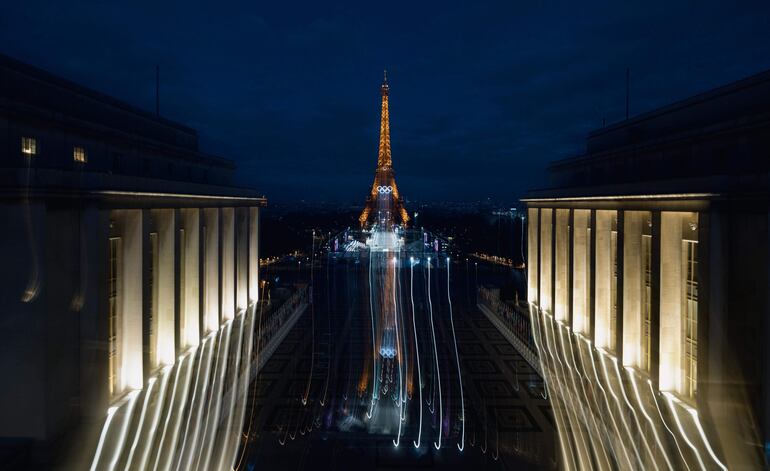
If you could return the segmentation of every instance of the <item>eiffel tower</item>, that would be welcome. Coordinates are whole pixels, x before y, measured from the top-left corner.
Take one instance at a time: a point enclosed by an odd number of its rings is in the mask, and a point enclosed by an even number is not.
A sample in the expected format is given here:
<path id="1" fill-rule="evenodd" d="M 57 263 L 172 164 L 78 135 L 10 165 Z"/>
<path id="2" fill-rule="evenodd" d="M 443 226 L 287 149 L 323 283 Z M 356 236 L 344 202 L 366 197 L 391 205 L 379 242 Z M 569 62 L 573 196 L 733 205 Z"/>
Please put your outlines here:
<path id="1" fill-rule="evenodd" d="M 395 180 L 395 173 L 392 166 L 389 123 L 388 95 L 389 89 L 387 81 L 387 73 L 385 70 L 381 91 L 382 100 L 381 105 L 381 119 L 378 158 L 378 162 L 373 184 L 364 208 L 359 218 L 360 223 L 362 227 L 369 227 L 376 225 L 384 230 L 391 230 L 398 219 L 404 227 L 410 220 L 399 193 Z"/>

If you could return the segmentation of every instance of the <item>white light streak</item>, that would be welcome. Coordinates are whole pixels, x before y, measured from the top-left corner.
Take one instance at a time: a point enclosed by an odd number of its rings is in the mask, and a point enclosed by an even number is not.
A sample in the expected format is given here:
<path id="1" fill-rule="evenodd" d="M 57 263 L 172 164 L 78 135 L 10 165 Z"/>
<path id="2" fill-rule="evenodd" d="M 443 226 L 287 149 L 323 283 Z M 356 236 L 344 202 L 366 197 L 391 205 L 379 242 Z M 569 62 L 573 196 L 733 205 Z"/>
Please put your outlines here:
<path id="1" fill-rule="evenodd" d="M 399 389 L 401 397 L 398 398 L 399 406 L 399 414 L 397 439 L 393 441 L 395 448 L 399 446 L 402 427 L 402 421 L 401 417 L 403 412 L 403 405 L 404 403 L 402 399 L 403 395 L 402 355 L 398 355 L 399 383 Z M 395 324 L 396 345 L 400 347 L 399 334 L 398 315 L 396 295 L 396 280 L 397 272 L 396 259 L 394 256 L 393 260 L 394 264 L 393 265 L 393 312 Z"/>
<path id="2" fill-rule="evenodd" d="M 433 312 L 431 294 L 430 257 L 428 257 L 427 269 L 428 277 L 428 294 L 429 314 L 432 337 L 434 349 L 435 364 L 437 379 L 439 407 L 439 418 L 438 441 L 433 443 L 437 450 L 441 448 L 441 443 L 443 428 L 443 409 L 441 393 L 441 383 L 437 349 L 435 332 L 433 320 Z"/>
<path id="3" fill-rule="evenodd" d="M 91 471 L 95 471 L 97 467 L 99 461 L 106 436 L 110 428 L 111 423 L 115 413 L 118 409 L 117 405 L 112 407 L 108 408 L 107 417 L 103 426 L 97 446 L 97 448 L 90 469 Z"/>
<path id="4" fill-rule="evenodd" d="M 454 345 L 460 392 L 462 416 L 461 420 L 462 424 L 461 441 L 457 446 L 459 451 L 463 452 L 465 441 L 465 420 L 464 397 L 463 389 L 462 374 L 459 360 L 459 356 L 453 319 L 453 314 L 450 290 L 450 258 L 447 256 L 447 295 L 449 310 L 453 341 Z"/>
<path id="5" fill-rule="evenodd" d="M 423 387 L 422 383 L 420 362 L 419 353 L 419 345 L 416 327 L 414 298 L 413 285 L 413 278 L 414 258 L 410 256 L 410 291 L 412 314 L 415 348 L 415 353 L 417 362 L 418 378 L 419 402 L 419 420 L 418 437 L 414 444 L 415 448 L 419 448 L 421 443 L 422 423 L 423 408 L 422 397 L 422 391 Z"/>
<path id="6" fill-rule="evenodd" d="M 145 419 L 150 396 L 151 396 L 154 385 L 157 379 L 156 377 L 151 377 L 148 381 L 146 389 L 142 408 L 140 413 L 140 417 L 133 443 L 130 449 L 129 455 L 127 460 L 126 469 L 130 469 L 131 464 L 133 460 L 133 457 L 140 439 Z"/>
<path id="7" fill-rule="evenodd" d="M 374 313 L 372 287 L 372 262 L 373 253 L 370 249 L 369 256 L 369 267 L 368 274 L 369 292 L 370 314 L 371 318 L 372 338 L 372 393 L 369 411 L 367 413 L 367 418 L 370 419 L 372 418 L 376 395 L 377 393 L 376 383 L 377 359 L 375 334 Z"/>
<path id="8" fill-rule="evenodd" d="M 116 464 L 125 444 L 127 428 L 131 420 L 137 397 L 139 396 L 140 390 L 134 390 L 129 392 L 127 397 L 128 399 L 126 413 L 120 429 L 119 436 L 116 446 L 113 452 L 113 455 L 107 467 L 108 470 L 113 470 Z"/>
<path id="9" fill-rule="evenodd" d="M 687 444 L 693 451 L 700 465 L 701 469 L 706 470 L 708 469 L 705 464 L 698 449 L 695 446 L 690 440 L 685 431 L 679 417 L 679 413 L 675 406 L 674 402 L 679 402 L 679 399 L 669 392 L 661 392 L 666 400 L 666 401 L 678 427 L 680 434 Z"/>
<path id="10" fill-rule="evenodd" d="M 673 466 L 668 457 L 658 433 L 657 428 L 654 424 L 650 416 L 648 415 L 642 402 L 640 396 L 636 382 L 636 375 L 632 368 L 626 367 L 628 373 L 631 378 L 631 381 L 637 402 L 642 413 L 650 425 L 654 435 L 657 445 L 662 452 L 664 458 L 669 469 L 674 470 Z"/>
<path id="11" fill-rule="evenodd" d="M 685 459 L 683 453 L 676 437 L 673 431 L 669 428 L 664 419 L 656 398 L 656 393 L 653 389 L 651 381 L 648 380 L 648 383 L 651 395 L 655 404 L 661 420 L 661 422 L 672 437 L 676 446 L 682 461 L 688 470 L 689 471 L 690 469 L 689 465 Z"/>

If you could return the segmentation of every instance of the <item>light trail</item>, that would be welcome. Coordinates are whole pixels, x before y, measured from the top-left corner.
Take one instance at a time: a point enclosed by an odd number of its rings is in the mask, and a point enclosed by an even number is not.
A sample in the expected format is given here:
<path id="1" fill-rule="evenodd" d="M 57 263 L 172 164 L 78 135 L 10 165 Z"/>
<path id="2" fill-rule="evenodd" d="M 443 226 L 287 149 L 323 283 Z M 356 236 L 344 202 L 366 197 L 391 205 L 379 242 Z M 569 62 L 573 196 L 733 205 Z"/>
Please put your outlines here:
<path id="1" fill-rule="evenodd" d="M 169 411 L 164 422 L 163 431 L 154 463 L 153 470 L 157 470 L 159 465 L 167 434 L 172 417 L 178 385 L 184 363 L 187 358 L 191 358 L 191 363 L 186 369 L 186 380 L 183 389 L 184 400 L 180 402 L 179 410 L 181 411 L 186 401 L 187 393 L 192 376 L 192 372 L 194 359 L 199 350 L 198 346 L 194 346 L 188 354 L 182 356 L 178 359 L 179 365 L 175 375 L 174 385 L 172 389 L 171 399 L 169 403 Z M 175 449 L 178 438 L 179 427 L 181 424 L 181 419 L 177 417 L 175 421 L 176 426 L 173 434 L 171 450 Z M 163 469 L 169 468 L 164 464 Z"/>
<path id="2" fill-rule="evenodd" d="M 148 381 L 142 408 L 140 413 L 140 417 L 134 439 L 127 460 L 126 469 L 130 469 L 133 459 L 141 434 L 143 428 L 150 397 L 155 384 L 157 380 L 157 377 L 151 377 Z"/>
<path id="3" fill-rule="evenodd" d="M 587 439 L 585 435 L 591 435 L 588 430 L 589 424 L 584 407 L 579 407 L 580 403 L 580 399 L 577 395 L 578 389 L 575 374 L 580 376 L 576 367 L 574 370 L 568 361 L 565 345 L 565 335 L 571 351 L 572 345 L 571 334 L 568 327 L 558 322 L 555 324 L 559 334 L 559 341 L 561 345 L 561 352 L 565 362 L 559 361 L 563 372 L 565 367 L 569 369 L 569 378 L 572 384 L 572 390 L 567 389 L 570 401 L 573 405 L 573 414 L 578 429 L 578 433 L 582 448 L 578 450 L 581 461 L 581 466 L 585 467 L 590 461 L 591 442 Z M 578 409 L 583 419 L 581 423 L 580 417 L 574 409 Z M 586 430 L 584 435 L 584 425 Z M 570 391 L 574 391 L 574 394 Z"/>
<path id="4" fill-rule="evenodd" d="M 196 372 L 196 377 L 193 392 L 193 396 L 190 405 L 190 411 L 188 414 L 183 437 L 179 460 L 175 468 L 178 471 L 184 456 L 189 455 L 185 452 L 190 428 L 190 424 L 192 420 L 193 412 L 197 399 L 200 404 L 196 415 L 200 417 L 203 400 L 198 397 L 206 394 L 210 364 L 210 358 L 214 348 L 213 344 L 208 350 L 208 355 L 209 359 L 206 363 L 204 383 L 200 388 L 202 390 L 199 395 L 200 371 L 204 362 L 203 358 L 206 352 L 206 348 L 209 343 L 213 343 L 213 333 L 206 337 Z M 196 426 L 193 432 L 194 436 L 192 440 L 194 444 L 197 441 L 198 426 Z M 184 469 L 190 469 L 189 457 L 187 463 Z"/>
<path id="5" fill-rule="evenodd" d="M 700 465 L 701 469 L 705 470 L 709 469 L 705 465 L 700 453 L 698 450 L 688 437 L 679 418 L 679 414 L 675 407 L 674 401 L 678 402 L 679 400 L 674 395 L 669 392 L 662 392 L 665 399 L 674 418 L 681 435 L 687 444 L 693 451 Z"/>
<path id="6" fill-rule="evenodd" d="M 311 386 L 314 367 L 315 347 L 314 308 L 313 299 L 310 299 L 311 319 L 311 355 L 310 370 L 306 389 L 302 401 L 302 405 L 306 406 Z M 311 247 L 312 245 L 311 254 L 310 279 L 310 285 L 313 286 L 314 274 L 314 259 L 315 251 L 314 247 L 315 239 L 315 231 L 313 229 Z"/>
<path id="7" fill-rule="evenodd" d="M 431 277 L 430 275 L 431 259 L 429 256 L 427 259 L 428 297 L 430 323 L 435 357 L 435 366 L 436 370 L 438 391 L 439 411 L 438 441 L 433 443 L 437 450 L 441 448 L 441 442 L 443 430 L 443 409 L 441 393 L 440 366 L 439 366 L 437 349 L 435 332 L 433 320 L 433 311 L 431 295 Z"/>
<path id="8" fill-rule="evenodd" d="M 399 383 L 399 390 L 402 397 L 398 397 L 399 407 L 399 414 L 397 439 L 393 441 L 395 448 L 399 446 L 403 420 L 401 418 L 403 411 L 403 386 L 402 363 L 402 355 L 398 355 Z M 394 256 L 392 260 L 393 264 L 393 312 L 395 323 L 396 344 L 400 350 L 401 346 L 399 339 L 398 308 L 397 310 L 396 290 L 397 262 L 397 258 Z"/>
<path id="9" fill-rule="evenodd" d="M 575 354 L 572 341 L 569 342 L 570 352 L 570 356 L 574 370 L 579 377 L 584 404 L 587 406 L 588 411 L 582 410 L 583 419 L 588 423 L 587 416 L 591 418 L 591 423 L 598 439 L 590 441 L 592 445 L 597 441 L 599 442 L 599 447 L 594 446 L 594 449 L 599 448 L 605 465 L 606 470 L 610 468 L 610 462 L 608 457 L 606 448 L 602 439 L 602 432 L 599 427 L 594 413 L 590 411 L 591 404 L 586 390 L 585 383 L 590 383 L 585 370 L 582 354 L 580 357 L 583 368 L 583 372 L 581 375 L 575 358 Z M 584 339 L 581 335 L 576 337 L 579 353 L 580 355 L 580 341 Z M 592 394 L 594 410 L 598 410 L 598 403 L 596 403 L 594 394 Z M 574 333 L 571 335 L 574 337 Z M 588 435 L 591 435 L 589 431 Z"/>
<path id="10" fill-rule="evenodd" d="M 706 446 L 708 452 L 711 457 L 717 464 L 722 470 L 727 471 L 727 469 L 721 461 L 717 457 L 712 449 L 698 418 L 698 413 L 695 409 L 687 407 L 687 409 L 692 416 L 693 421 L 705 446 Z"/>
<path id="11" fill-rule="evenodd" d="M 375 333 L 375 328 L 372 286 L 372 273 L 373 253 L 370 249 L 369 256 L 369 268 L 368 272 L 369 294 L 370 311 L 372 334 L 372 394 L 370 406 L 367 416 L 368 420 L 372 418 L 376 394 L 377 394 L 376 381 L 376 363 L 377 359 Z"/>
<path id="12" fill-rule="evenodd" d="M 103 426 L 97 446 L 95 454 L 91 464 L 90 471 L 96 471 L 99 460 L 100 459 L 102 450 L 107 433 L 109 431 L 114 415 L 118 408 L 117 406 L 113 406 L 108 409 L 107 418 Z"/>
<path id="13" fill-rule="evenodd" d="M 405 405 L 411 398 L 410 386 L 413 382 L 409 373 L 410 362 L 411 358 L 408 349 L 409 343 L 407 327 L 405 327 L 403 301 L 403 288 L 401 282 L 401 275 L 396 277 L 398 298 L 397 306 L 401 317 L 400 329 L 401 335 L 401 342 L 398 344 L 401 346 L 403 354 L 402 359 L 402 363 L 404 366 L 404 378 L 401 399 Z M 403 407 L 401 420 L 406 422 L 408 407 Z"/>
<path id="14" fill-rule="evenodd" d="M 161 382 L 160 390 L 152 418 L 150 421 L 149 436 L 143 445 L 142 450 L 137 468 L 142 470 L 146 469 L 148 459 L 151 446 L 154 442 L 155 436 L 157 432 L 157 427 L 160 421 L 161 412 L 165 401 L 170 376 L 173 369 L 173 365 L 164 366 Z M 129 467 L 127 464 L 127 470 Z"/>
<path id="15" fill-rule="evenodd" d="M 612 386 L 611 382 L 607 373 L 606 366 L 604 359 L 606 355 L 603 350 L 597 349 L 599 353 L 600 362 L 610 393 L 614 400 L 618 409 L 621 422 L 627 434 L 629 442 L 632 444 L 632 449 L 637 461 L 642 468 L 643 464 L 637 448 L 633 443 L 633 436 L 630 431 L 629 427 L 622 412 L 621 406 Z M 611 415 L 613 415 L 609 401 L 607 398 L 607 405 Z M 617 437 L 622 440 L 621 436 L 623 436 L 618 427 L 617 433 L 618 433 Z M 623 445 L 622 450 L 626 449 Z M 605 391 L 605 398 L 607 397 Z M 602 388 L 602 389 L 604 393 L 604 388 Z"/>
<path id="16" fill-rule="evenodd" d="M 673 471 L 674 467 L 670 461 L 658 433 L 657 427 L 654 424 L 651 417 L 647 413 L 641 399 L 637 385 L 635 372 L 630 367 L 626 367 L 628 374 L 631 378 L 632 388 L 634 392 L 637 402 L 642 413 L 652 428 L 657 445 L 662 452 L 664 458 L 669 469 Z"/>
<path id="17" fill-rule="evenodd" d="M 554 416 L 557 426 L 557 431 L 559 439 L 560 448 L 566 469 L 575 468 L 573 456 L 567 449 L 570 445 L 570 441 L 565 436 L 563 431 L 567 429 L 565 422 L 564 415 L 567 408 L 563 407 L 564 401 L 559 395 L 552 396 Z M 555 357 L 551 350 L 552 341 L 549 341 L 549 329 L 545 324 L 549 317 L 543 314 L 542 327 L 545 340 L 543 341 L 547 350 L 543 350 L 546 354 L 543 361 L 550 357 L 550 363 L 545 363 L 544 374 L 544 384 L 556 383 L 557 391 L 561 390 L 555 370 Z"/>
<path id="18" fill-rule="evenodd" d="M 247 357 L 250 361 L 254 361 L 257 366 L 259 365 L 262 325 L 263 303 L 260 303 L 259 318 L 257 326 L 257 350 L 252 355 L 254 324 L 256 316 L 256 304 L 252 304 L 250 326 L 248 330 L 249 339 L 247 343 Z M 237 447 L 237 441 L 234 442 L 232 453 L 232 463 L 238 463 L 233 467 L 239 470 L 249 446 L 248 438 L 250 436 L 256 408 L 255 405 L 256 401 L 252 399 L 249 424 L 245 437 L 247 446 Z M 249 363 L 245 369 L 248 376 L 244 384 L 242 395 L 246 399 L 250 382 L 251 366 Z M 264 299 L 265 284 L 263 282 L 258 300 Z M 245 417 L 245 405 L 241 412 L 241 423 Z M 255 372 L 255 383 L 257 376 Z"/>
<path id="19" fill-rule="evenodd" d="M 224 466 L 222 461 L 229 452 L 231 434 L 229 433 L 232 425 L 236 407 L 235 404 L 240 377 L 239 370 L 242 351 L 244 328 L 248 318 L 248 310 L 235 319 L 240 321 L 238 339 L 236 343 L 236 356 L 233 370 L 231 383 L 229 389 L 230 393 L 228 403 L 229 409 L 226 424 L 223 428 L 223 441 L 221 449 L 217 450 L 218 460 L 215 457 L 216 469 L 222 469 Z M 240 434 L 240 430 L 236 430 L 236 433 Z M 232 460 L 228 466 L 232 466 Z"/>
<path id="20" fill-rule="evenodd" d="M 139 390 L 134 390 L 128 393 L 127 411 L 126 411 L 125 416 L 120 429 L 117 445 L 113 451 L 113 455 L 108 465 L 107 469 L 111 471 L 114 469 L 125 445 L 126 435 L 129 423 L 131 420 L 136 401 L 141 391 Z"/>
<path id="21" fill-rule="evenodd" d="M 611 422 L 616 434 L 616 438 L 622 436 L 613 413 L 606 391 L 602 385 L 598 375 L 598 371 L 596 367 L 592 349 L 589 344 L 587 351 L 591 361 L 592 368 L 596 382 L 594 383 L 599 387 L 605 402 L 607 410 L 609 413 Z M 624 458 L 625 458 L 630 469 L 634 468 L 633 467 L 630 456 L 625 446 L 620 446 Z M 615 453 L 617 457 L 619 453 Z"/>
<path id="22" fill-rule="evenodd" d="M 643 431 L 635 409 L 630 403 L 628 399 L 618 365 L 617 359 L 613 357 L 613 363 L 622 395 L 626 404 L 631 411 L 638 431 Z M 653 453 L 650 447 L 645 433 L 641 432 L 643 444 L 656 470 L 659 469 Z"/>
<path id="23" fill-rule="evenodd" d="M 418 376 L 419 404 L 419 420 L 418 437 L 414 444 L 415 448 L 419 449 L 421 441 L 423 408 L 422 397 L 422 391 L 423 387 L 422 383 L 420 362 L 419 353 L 419 345 L 416 327 L 413 282 L 413 271 L 415 262 L 413 257 L 410 257 L 410 292 L 414 338 L 414 342 L 415 346 Z"/>
<path id="24" fill-rule="evenodd" d="M 554 414 L 557 424 L 557 429 L 562 450 L 565 460 L 565 465 L 568 469 L 577 467 L 574 461 L 574 456 L 572 442 L 569 437 L 565 436 L 566 431 L 573 427 L 566 427 L 573 424 L 570 413 L 574 407 L 567 407 L 567 401 L 563 395 L 551 395 L 553 403 L 559 404 L 552 409 L 559 412 Z M 566 387 L 561 383 L 560 378 L 565 376 L 562 369 L 561 376 L 556 368 L 562 364 L 557 363 L 558 357 L 558 353 L 554 354 L 552 350 L 556 348 L 554 338 L 553 319 L 551 315 L 544 316 L 544 320 L 545 341 L 551 361 L 548 370 L 544 370 L 544 374 L 550 375 L 550 382 L 555 384 L 557 392 L 566 391 Z M 546 321 L 552 325 L 546 325 Z M 577 458 L 583 459 L 582 455 Z"/>
<path id="25" fill-rule="evenodd" d="M 329 267 L 330 263 L 328 255 L 326 261 L 326 265 L 327 311 L 327 338 L 328 346 L 327 359 L 328 357 L 327 366 L 327 373 L 325 383 L 323 396 L 320 402 L 321 407 L 325 406 L 327 396 L 330 377 L 332 353 L 331 330 L 330 299 L 331 297 L 329 283 Z M 350 381 L 350 368 L 348 368 L 348 378 L 346 392 L 349 387 Z"/>
<path id="26" fill-rule="evenodd" d="M 463 452 L 465 441 L 465 420 L 464 397 L 463 389 L 462 374 L 459 360 L 459 356 L 453 319 L 453 314 L 450 290 L 450 258 L 446 257 L 447 267 L 447 295 L 449 310 L 453 341 L 454 345 L 460 392 L 462 416 L 461 420 L 462 424 L 461 443 L 457 445 L 460 452 Z"/>
<path id="27" fill-rule="evenodd" d="M 208 469 L 209 462 L 215 437 L 216 429 L 219 423 L 223 387 L 229 353 L 230 339 L 233 324 L 233 320 L 231 319 L 226 322 L 224 329 L 224 341 L 222 341 L 222 334 L 220 334 L 220 340 L 214 373 L 213 377 L 214 381 L 209 398 L 203 429 L 203 434 L 200 435 L 200 447 L 195 460 L 195 469 L 199 468 Z M 213 420 L 210 420 L 213 411 Z M 221 352 L 224 347 L 224 354 Z"/>

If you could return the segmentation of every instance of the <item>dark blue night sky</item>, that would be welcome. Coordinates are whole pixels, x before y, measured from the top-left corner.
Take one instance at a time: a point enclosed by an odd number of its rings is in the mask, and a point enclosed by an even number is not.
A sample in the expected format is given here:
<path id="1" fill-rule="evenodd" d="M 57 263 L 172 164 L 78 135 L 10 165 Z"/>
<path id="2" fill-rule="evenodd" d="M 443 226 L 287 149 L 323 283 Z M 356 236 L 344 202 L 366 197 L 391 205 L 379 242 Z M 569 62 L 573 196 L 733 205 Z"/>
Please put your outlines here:
<path id="1" fill-rule="evenodd" d="M 489 197 L 512 201 L 527 189 L 544 185 L 547 162 L 582 152 L 586 132 L 625 117 L 625 68 L 631 68 L 631 115 L 770 68 L 770 2 L 714 1 L 498 2 L 320 2 L 209 2 L 207 7 L 188 2 L 127 2 L 121 7 L 102 2 L 43 2 L 29 0 L 4 3 L 0 17 L 0 51 L 148 110 L 154 109 L 155 63 L 161 66 L 161 115 L 199 129 L 203 150 L 238 161 L 239 183 L 261 189 L 272 201 L 309 200 L 364 201 L 376 164 L 380 84 L 384 67 L 388 69 L 391 88 L 391 121 L 394 164 L 402 193 L 409 199 L 462 201 Z"/>

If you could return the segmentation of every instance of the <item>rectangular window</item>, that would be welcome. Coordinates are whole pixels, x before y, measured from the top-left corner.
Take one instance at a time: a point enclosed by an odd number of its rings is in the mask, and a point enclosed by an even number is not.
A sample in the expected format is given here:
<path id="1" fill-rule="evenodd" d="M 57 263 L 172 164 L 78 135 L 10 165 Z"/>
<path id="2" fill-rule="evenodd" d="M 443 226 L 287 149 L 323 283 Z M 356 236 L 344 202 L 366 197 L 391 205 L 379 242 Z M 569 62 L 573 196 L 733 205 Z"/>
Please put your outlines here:
<path id="1" fill-rule="evenodd" d="M 683 257 L 685 281 L 684 286 L 683 326 L 684 334 L 683 356 L 684 362 L 683 368 L 684 372 L 684 378 L 683 391 L 686 396 L 694 399 L 697 392 L 697 342 L 698 335 L 697 331 L 698 313 L 698 281 L 697 274 L 698 264 L 697 241 L 689 240 L 683 240 Z"/>
<path id="2" fill-rule="evenodd" d="M 185 229 L 179 229 L 179 312 L 181 313 L 179 317 L 179 337 L 182 345 L 186 345 L 187 340 L 185 336 L 186 328 L 186 309 L 185 305 L 186 297 L 186 261 L 187 257 L 186 250 L 186 236 Z"/>
<path id="3" fill-rule="evenodd" d="M 22 154 L 29 156 L 33 156 L 37 154 L 37 146 L 36 139 L 29 137 L 21 137 L 21 150 Z"/>
<path id="4" fill-rule="evenodd" d="M 643 283 L 641 292 L 643 297 L 642 308 L 643 321 L 642 330 L 642 347 L 643 351 L 642 360 L 642 368 L 649 371 L 650 366 L 651 344 L 651 331 L 652 327 L 651 320 L 651 286 L 652 266 L 651 259 L 652 239 L 651 235 L 642 235 L 642 257 Z"/>
<path id="5" fill-rule="evenodd" d="M 202 321 L 199 325 L 201 332 L 209 332 L 208 320 L 209 298 L 209 288 L 208 281 L 209 277 L 207 272 L 209 263 L 208 262 L 209 251 L 208 242 L 208 235 L 207 226 L 203 225 L 202 228 L 202 235 L 204 251 L 204 255 L 201 259 L 200 263 L 202 268 L 201 272 L 202 274 L 200 282 L 203 289 L 203 307 L 204 305 Z"/>
<path id="6" fill-rule="evenodd" d="M 108 381 L 110 398 L 119 392 L 118 376 L 119 372 L 118 351 L 118 331 L 120 323 L 120 308 L 119 303 L 121 259 L 121 238 L 109 238 L 108 271 L 108 365 Z"/>
<path id="7" fill-rule="evenodd" d="M 73 160 L 76 162 L 82 163 L 86 163 L 87 159 L 85 148 L 76 146 L 73 149 Z"/>
<path id="8" fill-rule="evenodd" d="M 618 268 L 617 219 L 613 217 L 611 234 L 610 235 L 610 267 L 611 271 L 610 300 L 610 316 L 608 346 L 613 352 L 616 348 L 618 305 Z"/>
<path id="9" fill-rule="evenodd" d="M 149 296 L 147 321 L 149 352 L 149 363 L 152 370 L 157 364 L 157 326 L 158 284 L 157 280 L 159 256 L 158 249 L 158 233 L 153 231 L 150 235 L 150 242 L 149 246 L 150 252 L 150 260 L 148 274 L 148 282 Z"/>

